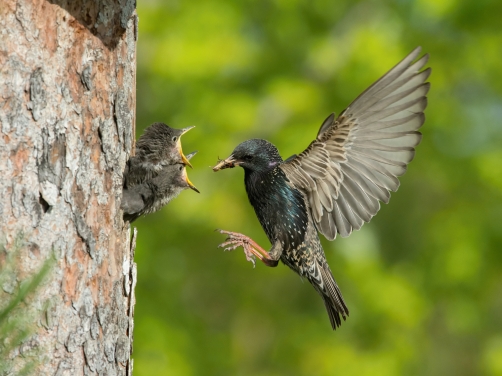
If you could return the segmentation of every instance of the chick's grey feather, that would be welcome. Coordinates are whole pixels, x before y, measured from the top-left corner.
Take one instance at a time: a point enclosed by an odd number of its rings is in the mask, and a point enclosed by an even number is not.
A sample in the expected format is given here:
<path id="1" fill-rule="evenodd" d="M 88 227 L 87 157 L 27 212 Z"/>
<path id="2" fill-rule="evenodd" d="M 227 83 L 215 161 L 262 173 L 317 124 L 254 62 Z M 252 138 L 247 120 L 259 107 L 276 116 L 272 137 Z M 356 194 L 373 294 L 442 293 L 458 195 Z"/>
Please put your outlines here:
<path id="1" fill-rule="evenodd" d="M 196 151 L 186 156 L 182 153 L 180 137 L 193 127 L 182 129 L 174 129 L 163 123 L 154 123 L 147 128 L 139 139 L 136 145 L 136 153 L 127 161 L 123 175 L 123 194 L 121 204 L 124 220 L 132 222 L 142 215 L 157 211 L 175 197 L 183 190 L 189 187 L 196 190 L 193 185 L 189 185 L 184 166 Z"/>
<path id="2" fill-rule="evenodd" d="M 124 220 L 132 222 L 141 216 L 152 213 L 160 209 L 174 198 L 178 196 L 180 192 L 190 187 L 182 176 L 185 168 L 183 164 L 176 164 L 174 165 L 166 166 L 161 169 L 156 177 L 123 190 L 121 205 Z"/>
<path id="3" fill-rule="evenodd" d="M 136 144 L 135 155 L 130 158 L 127 162 L 123 177 L 123 185 L 126 189 L 135 185 L 149 180 L 158 175 L 159 171 L 165 166 L 183 162 L 178 146 L 182 134 L 184 130 L 172 128 L 163 123 L 154 123 L 146 128 L 144 132 L 138 140 Z"/>

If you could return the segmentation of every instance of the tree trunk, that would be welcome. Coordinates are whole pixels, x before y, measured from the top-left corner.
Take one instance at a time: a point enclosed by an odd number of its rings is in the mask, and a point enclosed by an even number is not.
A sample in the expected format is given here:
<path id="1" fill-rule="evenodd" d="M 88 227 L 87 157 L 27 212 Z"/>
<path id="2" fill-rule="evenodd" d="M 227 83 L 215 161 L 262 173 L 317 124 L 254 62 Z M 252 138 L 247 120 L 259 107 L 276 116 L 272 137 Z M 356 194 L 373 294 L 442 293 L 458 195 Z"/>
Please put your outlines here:
<path id="1" fill-rule="evenodd" d="M 123 170 L 134 141 L 135 103 L 135 86 L 137 19 L 134 0 L 1 0 L 0 9 L 0 242 L 7 253 L 12 252 L 19 243 L 20 256 L 13 282 L 17 285 L 27 276 L 36 272 L 48 257 L 55 257 L 56 262 L 49 276 L 38 289 L 29 306 L 35 313 L 36 333 L 9 357 L 11 374 L 16 375 L 22 361 L 28 356 L 35 357 L 37 375 L 131 375 L 132 366 L 130 356 L 132 346 L 134 290 L 136 272 L 129 226 L 124 225 L 120 210 Z M 12 291 L 4 287 L 3 295 Z"/>

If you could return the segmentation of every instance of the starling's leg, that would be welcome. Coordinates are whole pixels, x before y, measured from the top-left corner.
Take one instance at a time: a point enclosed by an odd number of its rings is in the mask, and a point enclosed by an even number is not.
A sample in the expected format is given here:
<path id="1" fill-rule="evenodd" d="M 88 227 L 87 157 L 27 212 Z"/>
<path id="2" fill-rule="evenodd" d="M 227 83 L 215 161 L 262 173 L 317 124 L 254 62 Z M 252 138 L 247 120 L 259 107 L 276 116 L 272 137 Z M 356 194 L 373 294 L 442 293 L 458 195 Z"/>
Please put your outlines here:
<path id="1" fill-rule="evenodd" d="M 255 258 L 256 258 L 251 245 L 245 242 L 243 242 L 229 241 L 227 237 L 227 241 L 226 241 L 218 246 L 220 248 L 224 248 L 225 251 L 230 251 L 242 246 L 247 260 L 248 261 L 252 262 L 254 268 L 255 266 Z"/>
<path id="2" fill-rule="evenodd" d="M 252 239 L 242 234 L 238 233 L 221 230 L 216 231 L 229 236 L 228 237 L 225 242 L 217 246 L 227 251 L 233 250 L 241 246 L 243 247 L 245 255 L 247 260 L 252 262 L 255 266 L 255 256 L 268 266 L 275 266 L 278 264 L 278 260 L 274 260 L 267 251 L 266 251 L 261 247 Z"/>

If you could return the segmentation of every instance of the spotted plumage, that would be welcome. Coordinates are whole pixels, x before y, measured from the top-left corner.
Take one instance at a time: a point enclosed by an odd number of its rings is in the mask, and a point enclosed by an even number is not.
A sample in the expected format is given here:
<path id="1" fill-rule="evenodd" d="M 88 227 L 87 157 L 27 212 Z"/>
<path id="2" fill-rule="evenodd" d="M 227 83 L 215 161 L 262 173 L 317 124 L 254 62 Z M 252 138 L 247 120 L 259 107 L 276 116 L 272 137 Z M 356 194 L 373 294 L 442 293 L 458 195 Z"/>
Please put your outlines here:
<path id="1" fill-rule="evenodd" d="M 329 268 L 316 230 L 308 211 L 306 195 L 291 184 L 283 169 L 284 163 L 278 152 L 277 148 L 266 140 L 254 139 L 243 142 L 232 153 L 234 160 L 245 161 L 238 164 L 243 167 L 245 172 L 245 185 L 249 200 L 269 240 L 273 244 L 272 248 L 268 253 L 271 258 L 266 265 L 275 266 L 278 259 L 312 284 L 323 298 L 328 311 L 332 327 L 336 329 L 341 323 L 341 316 L 345 319 L 349 312 L 343 300 L 342 296 Z"/>
<path id="2" fill-rule="evenodd" d="M 314 141 L 301 153 L 283 161 L 276 147 L 267 141 L 258 139 L 248 140 L 237 146 L 228 158 L 219 162 L 212 170 L 217 170 L 239 166 L 244 167 L 246 191 L 251 204 L 272 245 L 268 252 L 245 235 L 219 230 L 229 238 L 219 246 L 229 250 L 243 246 L 247 260 L 254 261 L 256 257 L 269 266 L 276 266 L 279 259 L 300 275 L 307 278 L 324 300 L 333 330 L 350 314 L 329 268 L 318 235 L 318 231 L 331 241 L 338 234 L 345 236 L 358 229 L 375 215 L 380 207 L 379 201 L 388 203 L 391 191 L 395 191 L 399 186 L 398 177 L 404 174 L 408 164 L 414 157 L 415 149 L 422 137 L 418 131 L 425 119 L 423 112 L 427 104 L 426 95 L 431 87 L 426 81 L 430 73 L 430 68 L 421 71 L 428 59 L 427 54 L 417 60 L 421 48 L 417 48 L 352 102 L 336 119 L 333 113 L 323 122 Z"/>

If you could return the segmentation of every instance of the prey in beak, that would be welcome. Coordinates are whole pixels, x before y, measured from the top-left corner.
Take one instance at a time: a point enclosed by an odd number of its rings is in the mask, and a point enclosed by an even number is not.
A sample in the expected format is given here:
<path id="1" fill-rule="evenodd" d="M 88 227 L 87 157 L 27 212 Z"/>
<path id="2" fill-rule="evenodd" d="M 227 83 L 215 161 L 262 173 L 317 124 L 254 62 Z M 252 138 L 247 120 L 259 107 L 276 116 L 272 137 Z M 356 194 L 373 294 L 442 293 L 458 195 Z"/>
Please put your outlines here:
<path id="1" fill-rule="evenodd" d="M 219 160 L 217 164 L 217 165 L 212 168 L 214 172 L 216 172 L 223 169 L 229 168 L 233 168 L 239 165 L 241 161 L 236 160 L 233 156 L 234 155 L 230 155 L 229 157 L 223 160 Z"/>
<path id="2" fill-rule="evenodd" d="M 187 127 L 180 130 L 181 132 L 177 139 L 176 143 L 176 147 L 181 157 L 184 164 L 189 166 L 192 168 L 193 168 L 189 161 L 190 158 L 189 158 L 183 154 L 181 142 L 181 136 L 186 133 L 190 130 L 194 128 L 196 126 L 189 126 L 191 127 Z M 194 154 L 195 153 L 192 153 L 192 157 Z"/>
<path id="3" fill-rule="evenodd" d="M 187 173 L 186 168 L 183 168 L 183 172 L 182 176 L 185 182 L 188 184 L 189 188 L 197 192 L 197 193 L 201 193 L 200 192 L 189 179 Z M 189 153 L 186 157 L 182 154 L 182 157 L 185 157 L 188 165 L 190 165 L 190 167 L 192 167 L 189 163 L 188 161 L 198 152 L 196 151 Z M 189 127 L 188 130 L 192 128 L 194 127 Z"/>

